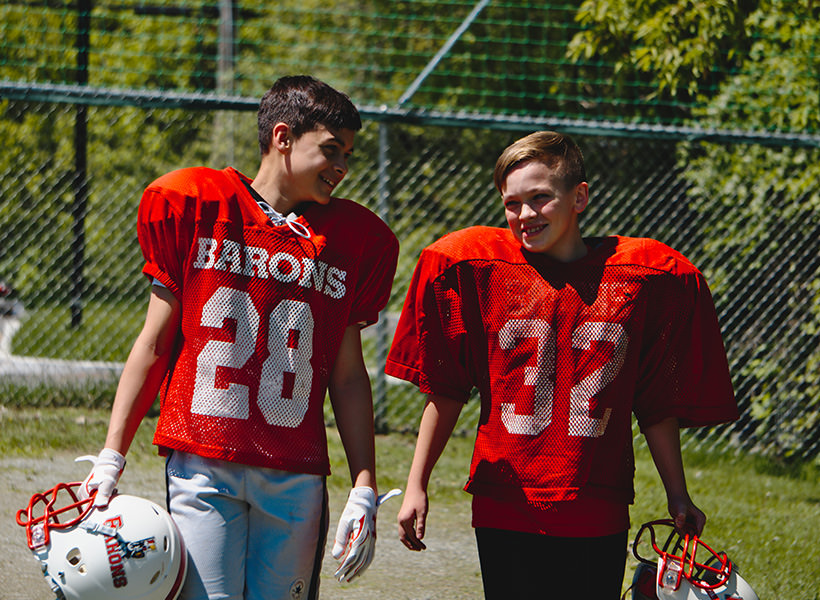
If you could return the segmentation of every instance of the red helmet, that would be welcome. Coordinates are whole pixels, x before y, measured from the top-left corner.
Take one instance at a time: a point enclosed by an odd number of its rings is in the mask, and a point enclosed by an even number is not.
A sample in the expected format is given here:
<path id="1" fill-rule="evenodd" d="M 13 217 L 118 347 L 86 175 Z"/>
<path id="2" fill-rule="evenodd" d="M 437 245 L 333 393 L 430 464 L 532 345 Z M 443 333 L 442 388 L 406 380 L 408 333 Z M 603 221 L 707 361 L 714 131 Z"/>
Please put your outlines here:
<path id="1" fill-rule="evenodd" d="M 697 536 L 681 535 L 676 531 L 673 520 L 666 519 L 643 523 L 636 535 L 633 547 L 633 554 L 641 563 L 636 571 L 632 586 L 634 600 L 758 600 L 757 596 L 748 583 L 739 576 L 736 566 L 730 560 L 725 552 L 716 552 Z M 642 536 L 648 531 L 650 538 L 648 543 L 657 557 L 650 560 L 641 555 Z M 654 527 L 669 528 L 665 542 L 659 547 Z"/>
<path id="2" fill-rule="evenodd" d="M 80 499 L 77 492 L 82 483 L 59 483 L 48 491 L 33 495 L 27 507 L 16 512 L 17 523 L 25 528 L 28 546 L 39 561 L 45 577 L 60 600 L 176 600 L 184 580 L 187 558 L 180 534 L 170 515 L 156 504 L 146 499 L 125 495 L 114 495 L 106 508 L 95 508 L 92 504 L 95 493 L 89 498 Z"/>

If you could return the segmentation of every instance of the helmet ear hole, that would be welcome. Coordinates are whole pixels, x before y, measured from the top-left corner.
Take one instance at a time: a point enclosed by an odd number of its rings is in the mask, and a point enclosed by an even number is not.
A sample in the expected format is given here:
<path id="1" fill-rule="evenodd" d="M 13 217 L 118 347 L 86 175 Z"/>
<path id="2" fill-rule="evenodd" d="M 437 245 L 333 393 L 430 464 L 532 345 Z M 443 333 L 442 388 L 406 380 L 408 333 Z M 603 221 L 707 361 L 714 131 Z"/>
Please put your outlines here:
<path id="1" fill-rule="evenodd" d="M 66 555 L 66 560 L 70 565 L 75 567 L 81 563 L 82 559 L 82 554 L 79 548 L 73 547 Z"/>

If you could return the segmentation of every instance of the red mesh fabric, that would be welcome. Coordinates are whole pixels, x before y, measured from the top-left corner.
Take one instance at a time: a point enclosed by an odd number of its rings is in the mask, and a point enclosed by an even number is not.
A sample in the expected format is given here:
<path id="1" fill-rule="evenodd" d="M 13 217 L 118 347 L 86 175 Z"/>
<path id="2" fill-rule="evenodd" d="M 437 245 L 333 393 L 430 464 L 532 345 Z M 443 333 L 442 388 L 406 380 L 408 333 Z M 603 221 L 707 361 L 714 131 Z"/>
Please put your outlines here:
<path id="1" fill-rule="evenodd" d="M 146 263 L 144 273 L 165 283 L 182 303 L 182 336 L 178 354 L 161 393 L 162 406 L 155 444 L 219 459 L 296 471 L 323 474 L 329 472 L 322 407 L 330 374 L 347 325 L 373 323 L 389 297 L 399 247 L 393 234 L 373 213 L 353 202 L 334 198 L 328 206 L 309 205 L 298 221 L 312 232 L 309 240 L 297 235 L 285 224 L 274 227 L 257 205 L 234 170 L 187 169 L 164 176 L 146 190 L 140 207 L 138 231 Z"/>
<path id="2" fill-rule="evenodd" d="M 723 346 L 709 290 L 700 273 L 681 255 L 654 240 L 611 238 L 588 240 L 590 251 L 586 257 L 568 265 L 523 252 L 507 230 L 477 227 L 447 236 L 423 252 L 411 285 L 388 360 L 387 373 L 416 383 L 423 391 L 465 400 L 474 387 L 481 393 L 482 409 L 467 491 L 509 501 L 523 500 L 531 504 L 575 499 L 580 492 L 618 502 L 631 502 L 634 464 L 631 441 L 631 412 L 643 427 L 670 417 L 678 417 L 684 426 L 712 424 L 736 418 L 737 412 Z"/>

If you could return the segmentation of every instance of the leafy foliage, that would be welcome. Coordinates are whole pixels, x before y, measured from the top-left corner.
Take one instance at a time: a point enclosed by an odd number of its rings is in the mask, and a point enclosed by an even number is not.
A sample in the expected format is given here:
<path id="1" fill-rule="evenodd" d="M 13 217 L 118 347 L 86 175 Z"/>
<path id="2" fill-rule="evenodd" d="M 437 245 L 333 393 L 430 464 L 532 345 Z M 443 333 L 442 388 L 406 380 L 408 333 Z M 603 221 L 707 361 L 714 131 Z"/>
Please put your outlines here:
<path id="1" fill-rule="evenodd" d="M 730 296 L 776 288 L 776 302 L 792 308 L 792 323 L 781 324 L 798 341 L 797 352 L 785 352 L 777 337 L 764 331 L 748 332 L 737 343 L 744 358 L 740 363 L 740 377 L 752 392 L 752 414 L 759 423 L 756 431 L 785 458 L 817 443 L 820 429 L 820 328 L 820 258 L 815 248 L 820 230 L 820 149 L 748 147 L 706 144 L 696 149 L 685 149 L 680 156 L 694 185 L 691 196 L 699 211 L 731 212 L 733 218 L 712 250 L 726 256 L 720 269 L 740 273 L 739 265 L 744 256 L 754 257 L 755 274 L 751 281 L 726 282 Z M 807 1 L 782 3 L 768 2 L 748 20 L 758 34 L 741 72 L 726 82 L 707 108 L 694 114 L 702 126 L 718 127 L 730 123 L 749 125 L 758 129 L 783 130 L 815 129 L 820 123 L 820 86 L 815 75 L 820 62 L 806 64 L 806 56 L 811 56 L 809 47 L 820 34 L 815 3 Z"/>
<path id="2" fill-rule="evenodd" d="M 680 146 L 678 164 L 688 185 L 687 197 L 694 211 L 714 218 L 710 235 L 704 238 L 702 262 L 710 267 L 715 291 L 732 320 L 727 338 L 739 395 L 749 399 L 751 415 L 762 443 L 786 459 L 818 444 L 820 417 L 820 381 L 816 378 L 820 357 L 820 293 L 820 258 L 812 250 L 820 233 L 820 194 L 815 183 L 820 177 L 820 149 L 693 143 Z M 817 4 L 810 0 L 712 1 L 610 0 L 583 3 L 577 18 L 589 28 L 571 42 L 568 54 L 573 57 L 598 55 L 613 60 L 620 73 L 636 71 L 652 78 L 658 95 L 708 95 L 703 103 L 689 110 L 691 121 L 702 129 L 747 129 L 779 131 L 815 131 L 820 123 L 820 87 L 816 75 L 820 64 L 813 51 L 820 33 Z M 781 335 L 799 339 L 796 352 L 780 346 Z M 741 297 L 752 307 L 746 314 L 731 314 Z M 769 317 L 773 305 L 782 308 L 776 321 Z"/>
<path id="3" fill-rule="evenodd" d="M 575 60 L 594 57 L 612 62 L 615 71 L 622 78 L 635 73 L 648 74 L 655 83 L 657 96 L 676 97 L 680 101 L 714 89 L 714 78 L 718 73 L 734 68 L 745 54 L 744 50 L 748 44 L 747 30 L 744 18 L 757 2 L 753 0 L 716 0 L 705 2 L 698 0 L 642 0 L 634 1 L 612 0 L 586 0 L 579 8 L 576 19 L 588 29 L 574 37 L 568 49 L 569 56 Z"/>

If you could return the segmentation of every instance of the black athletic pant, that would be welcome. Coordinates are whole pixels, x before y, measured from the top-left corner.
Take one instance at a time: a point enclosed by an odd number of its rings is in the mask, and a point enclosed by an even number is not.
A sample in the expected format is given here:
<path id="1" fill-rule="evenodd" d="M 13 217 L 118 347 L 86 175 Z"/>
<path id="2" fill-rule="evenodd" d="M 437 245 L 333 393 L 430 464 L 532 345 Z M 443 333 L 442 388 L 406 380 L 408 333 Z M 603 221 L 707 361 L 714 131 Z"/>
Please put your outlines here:
<path id="1" fill-rule="evenodd" d="M 539 599 L 560 599 L 619 600 L 624 574 L 627 550 L 627 531 L 609 536 L 586 538 L 566 538 L 485 528 L 475 528 L 485 596 L 487 600 L 508 600 L 514 598 Z"/>

